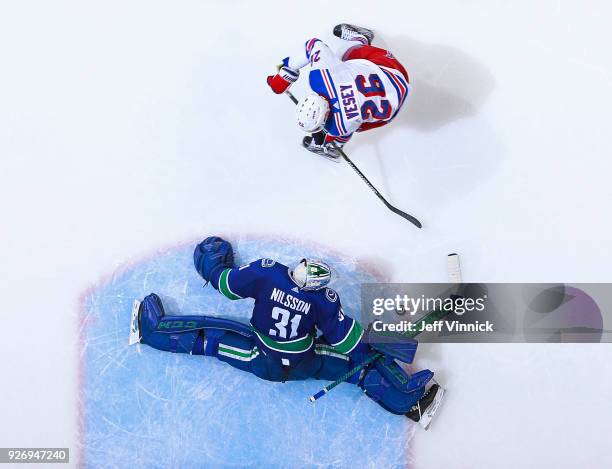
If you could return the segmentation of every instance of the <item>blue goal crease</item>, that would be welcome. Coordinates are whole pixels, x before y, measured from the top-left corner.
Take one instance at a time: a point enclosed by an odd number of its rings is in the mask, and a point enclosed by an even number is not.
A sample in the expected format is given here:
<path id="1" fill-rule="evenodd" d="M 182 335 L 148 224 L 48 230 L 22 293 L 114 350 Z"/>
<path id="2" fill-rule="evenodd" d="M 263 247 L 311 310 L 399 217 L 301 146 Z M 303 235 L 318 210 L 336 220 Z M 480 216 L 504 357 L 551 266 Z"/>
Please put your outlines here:
<path id="1" fill-rule="evenodd" d="M 81 345 L 84 375 L 82 384 L 83 426 L 81 458 L 86 467 L 173 468 L 228 467 L 405 467 L 411 462 L 410 449 L 413 427 L 403 418 L 387 413 L 369 399 L 356 386 L 341 385 L 325 398 L 312 405 L 306 398 L 328 383 L 314 380 L 281 384 L 266 382 L 211 358 L 162 352 L 140 345 L 129 347 L 127 343 L 132 302 L 153 291 L 160 295 L 169 314 L 204 314 L 248 321 L 253 300 L 229 301 L 209 286 L 205 287 L 192 265 L 192 247 L 181 246 L 134 266 L 88 294 L 82 311 L 85 328 Z M 359 268 L 354 260 L 321 248 L 274 240 L 239 240 L 234 246 L 239 254 L 238 264 L 268 256 L 289 265 L 304 257 L 316 257 L 327 260 L 336 270 L 337 278 L 331 286 L 340 294 L 345 312 L 359 319 L 361 283 L 378 281 L 374 275 Z"/>

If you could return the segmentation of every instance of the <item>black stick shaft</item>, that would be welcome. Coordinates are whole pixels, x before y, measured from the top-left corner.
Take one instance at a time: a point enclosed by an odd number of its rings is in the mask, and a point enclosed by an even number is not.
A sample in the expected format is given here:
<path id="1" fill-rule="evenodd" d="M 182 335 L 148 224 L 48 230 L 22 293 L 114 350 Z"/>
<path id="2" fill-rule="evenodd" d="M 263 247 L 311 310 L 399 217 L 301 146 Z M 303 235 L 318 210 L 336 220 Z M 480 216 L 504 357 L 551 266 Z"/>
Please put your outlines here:
<path id="1" fill-rule="evenodd" d="M 344 151 L 333 142 L 334 148 L 339 151 L 339 152 L 343 158 L 349 165 L 375 194 L 385 205 L 390 210 L 396 214 L 407 220 L 417 227 L 422 229 L 422 224 L 418 219 L 411 215 L 406 213 L 389 203 L 376 188 L 350 159 L 344 152 Z M 288 91 L 284 91 L 296 105 L 298 101 L 292 93 Z"/>

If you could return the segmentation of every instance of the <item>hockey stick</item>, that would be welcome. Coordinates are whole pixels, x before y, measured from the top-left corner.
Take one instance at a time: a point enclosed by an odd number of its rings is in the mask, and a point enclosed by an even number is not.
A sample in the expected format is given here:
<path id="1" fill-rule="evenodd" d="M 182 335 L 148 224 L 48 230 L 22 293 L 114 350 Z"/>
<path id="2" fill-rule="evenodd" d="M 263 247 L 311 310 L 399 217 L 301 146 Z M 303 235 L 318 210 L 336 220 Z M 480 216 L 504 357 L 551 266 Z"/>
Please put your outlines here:
<path id="1" fill-rule="evenodd" d="M 410 222 L 418 228 L 422 228 L 421 222 L 413 216 L 408 214 L 397 208 L 388 202 L 376 188 L 350 159 L 338 145 L 333 141 L 332 144 L 336 150 L 340 153 L 343 158 L 349 165 L 375 194 L 386 206 L 390 210 Z M 285 92 L 293 102 L 293 103 L 297 105 L 298 101 L 290 91 L 285 91 Z"/>
<path id="2" fill-rule="evenodd" d="M 334 388 L 343 382 L 347 380 L 356 373 L 368 366 L 369 364 L 382 357 L 382 353 L 376 352 L 350 370 L 335 381 L 308 398 L 310 402 L 314 402 L 325 395 Z M 411 338 L 415 338 L 421 332 L 423 324 L 430 324 L 441 319 L 451 312 L 442 310 L 429 313 L 413 324 L 416 326 L 412 331 L 408 331 L 400 336 Z M 457 253 L 452 253 L 447 256 L 447 271 L 450 283 L 462 283 L 462 278 L 461 274 L 459 257 Z"/>
<path id="3" fill-rule="evenodd" d="M 379 358 L 380 358 L 384 355 L 379 352 L 375 352 L 359 364 L 347 372 L 335 381 L 308 398 L 311 403 L 322 397 L 334 388 Z M 423 324 L 430 324 L 446 316 L 451 311 L 445 311 L 434 311 L 424 316 L 418 321 L 414 323 L 414 330 L 401 334 L 402 337 L 413 338 L 417 336 L 421 331 Z"/>

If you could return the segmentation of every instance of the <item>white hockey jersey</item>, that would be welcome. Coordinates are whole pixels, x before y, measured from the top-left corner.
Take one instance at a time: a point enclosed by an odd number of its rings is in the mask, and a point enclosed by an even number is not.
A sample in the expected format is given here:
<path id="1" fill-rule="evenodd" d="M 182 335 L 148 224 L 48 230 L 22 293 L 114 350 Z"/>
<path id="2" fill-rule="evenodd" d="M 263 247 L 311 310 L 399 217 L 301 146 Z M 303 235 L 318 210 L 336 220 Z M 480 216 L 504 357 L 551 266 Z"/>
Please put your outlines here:
<path id="1" fill-rule="evenodd" d="M 327 45 L 317 38 L 307 40 L 301 51 L 284 59 L 282 64 L 299 73 L 307 70 L 310 88 L 329 101 L 331 109 L 325 128 L 332 140 L 346 142 L 354 132 L 383 125 L 391 121 L 397 115 L 409 92 L 410 86 L 402 71 L 382 65 L 378 65 L 370 60 L 360 58 L 344 60 L 335 55 Z M 376 50 L 386 52 L 388 59 L 394 59 L 391 54 L 381 49 Z"/>

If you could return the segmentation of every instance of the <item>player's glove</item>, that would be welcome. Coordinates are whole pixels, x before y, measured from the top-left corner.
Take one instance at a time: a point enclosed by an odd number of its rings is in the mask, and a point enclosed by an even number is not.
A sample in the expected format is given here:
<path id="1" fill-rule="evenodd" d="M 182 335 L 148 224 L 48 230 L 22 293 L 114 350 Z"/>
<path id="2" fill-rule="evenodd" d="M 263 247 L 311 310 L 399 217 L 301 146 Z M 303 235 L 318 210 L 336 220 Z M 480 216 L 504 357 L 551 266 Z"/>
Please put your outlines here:
<path id="1" fill-rule="evenodd" d="M 285 92 L 289 87 L 293 83 L 298 79 L 299 75 L 299 71 L 296 71 L 286 66 L 282 66 L 276 75 L 267 77 L 267 83 L 276 94 L 281 94 Z"/>
<path id="2" fill-rule="evenodd" d="M 234 256 L 231 244 L 219 237 L 213 236 L 207 238 L 196 246 L 194 253 L 194 264 L 197 271 L 207 282 L 211 280 L 216 270 L 221 269 L 230 268 L 234 266 Z"/>

